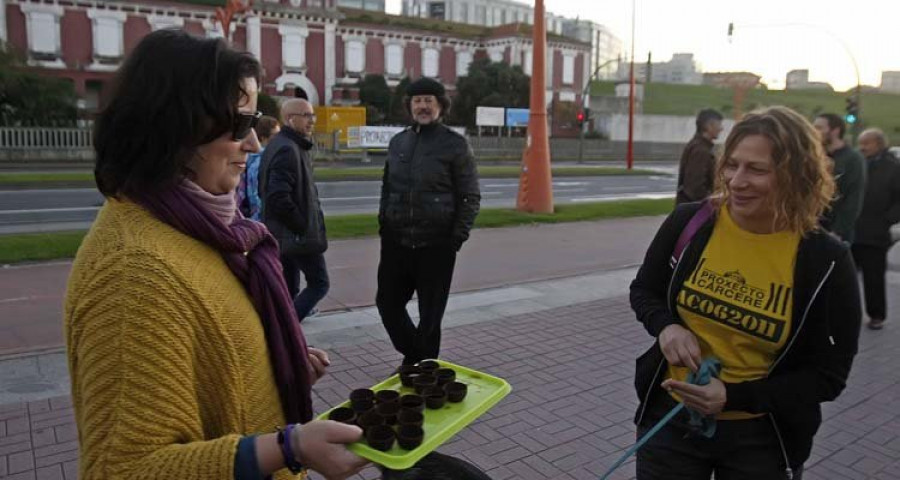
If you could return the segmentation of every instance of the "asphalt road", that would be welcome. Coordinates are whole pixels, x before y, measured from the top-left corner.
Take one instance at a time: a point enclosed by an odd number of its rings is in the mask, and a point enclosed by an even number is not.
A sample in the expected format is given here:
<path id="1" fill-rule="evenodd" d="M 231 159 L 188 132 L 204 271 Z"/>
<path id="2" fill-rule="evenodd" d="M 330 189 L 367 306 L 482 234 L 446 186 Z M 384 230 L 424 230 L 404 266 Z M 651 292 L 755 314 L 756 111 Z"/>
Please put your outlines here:
<path id="1" fill-rule="evenodd" d="M 95 189 L 90 188 L 56 189 L 0 191 L 0 234 L 88 228 L 104 199 Z M 661 174 L 648 176 L 612 176 L 557 178 L 553 182 L 555 202 L 563 203 L 592 202 L 628 198 L 657 198 L 673 195 L 676 180 L 674 176 Z M 320 182 L 318 186 L 325 215 L 335 215 L 359 213 L 371 213 L 377 211 L 380 191 L 380 181 L 349 181 L 345 182 Z M 518 188 L 518 179 L 481 179 L 482 207 L 514 207 Z"/>

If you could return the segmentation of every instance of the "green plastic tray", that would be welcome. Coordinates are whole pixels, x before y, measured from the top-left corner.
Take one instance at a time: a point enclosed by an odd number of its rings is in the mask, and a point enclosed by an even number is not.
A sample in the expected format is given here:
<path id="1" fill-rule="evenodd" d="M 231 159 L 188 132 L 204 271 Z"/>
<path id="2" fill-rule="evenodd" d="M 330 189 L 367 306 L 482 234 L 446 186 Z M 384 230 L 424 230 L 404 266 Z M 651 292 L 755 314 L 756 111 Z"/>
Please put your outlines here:
<path id="1" fill-rule="evenodd" d="M 464 400 L 458 403 L 447 402 L 441 409 L 433 410 L 426 408 L 423 429 L 425 434 L 423 442 L 419 447 L 408 451 L 400 448 L 396 442 L 390 450 L 382 452 L 368 446 L 364 440 L 349 445 L 349 450 L 364 458 L 393 470 L 402 470 L 410 468 L 419 460 L 445 442 L 495 405 L 511 391 L 511 386 L 503 379 L 447 362 L 438 360 L 442 367 L 452 368 L 456 372 L 457 380 L 468 385 L 468 393 Z M 414 393 L 412 388 L 402 386 L 398 375 L 394 375 L 370 388 L 375 391 L 387 389 L 398 390 L 403 394 Z M 318 419 L 327 419 L 330 412 L 334 408 L 349 406 L 349 400 L 319 415 Z"/>

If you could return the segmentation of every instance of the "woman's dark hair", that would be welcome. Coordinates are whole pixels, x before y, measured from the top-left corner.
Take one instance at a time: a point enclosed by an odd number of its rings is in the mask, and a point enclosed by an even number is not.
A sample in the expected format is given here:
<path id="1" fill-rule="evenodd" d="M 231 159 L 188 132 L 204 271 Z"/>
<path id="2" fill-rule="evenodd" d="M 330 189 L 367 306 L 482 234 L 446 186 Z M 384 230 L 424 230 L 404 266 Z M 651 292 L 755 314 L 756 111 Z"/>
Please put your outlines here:
<path id="1" fill-rule="evenodd" d="M 155 190 L 175 183 L 181 176 L 185 165 L 192 157 L 196 148 L 219 137 L 232 128 L 236 116 L 238 102 L 249 93 L 244 91 L 243 80 L 251 78 L 259 80 L 261 69 L 259 63 L 251 54 L 234 50 L 221 39 L 206 39 L 178 30 L 159 30 L 144 37 L 120 68 L 115 80 L 111 100 L 100 114 L 95 126 L 94 143 L 96 154 L 95 178 L 99 190 L 106 196 L 116 196 Z"/>

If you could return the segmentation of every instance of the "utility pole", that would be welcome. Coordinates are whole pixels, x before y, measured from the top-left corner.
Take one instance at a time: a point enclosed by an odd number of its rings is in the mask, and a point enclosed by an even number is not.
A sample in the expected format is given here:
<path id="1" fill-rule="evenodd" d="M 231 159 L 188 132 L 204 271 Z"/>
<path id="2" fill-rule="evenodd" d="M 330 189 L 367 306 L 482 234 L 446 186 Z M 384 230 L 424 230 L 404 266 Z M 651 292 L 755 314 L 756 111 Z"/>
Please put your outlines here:
<path id="1" fill-rule="evenodd" d="M 633 139 L 634 121 L 635 85 L 634 60 L 635 40 L 635 0 L 632 0 L 632 20 L 631 43 L 630 75 L 629 98 L 629 113 L 628 136 L 626 159 L 626 165 L 628 170 L 633 169 L 634 151 Z"/>
<path id="2" fill-rule="evenodd" d="M 589 105 L 590 88 L 594 78 L 598 75 L 599 71 L 617 59 L 610 59 L 597 67 L 589 78 L 582 92 L 582 104 L 585 117 L 584 123 L 579 130 L 579 150 L 577 162 L 579 164 L 583 162 L 584 152 L 585 128 L 590 121 L 590 103 Z"/>

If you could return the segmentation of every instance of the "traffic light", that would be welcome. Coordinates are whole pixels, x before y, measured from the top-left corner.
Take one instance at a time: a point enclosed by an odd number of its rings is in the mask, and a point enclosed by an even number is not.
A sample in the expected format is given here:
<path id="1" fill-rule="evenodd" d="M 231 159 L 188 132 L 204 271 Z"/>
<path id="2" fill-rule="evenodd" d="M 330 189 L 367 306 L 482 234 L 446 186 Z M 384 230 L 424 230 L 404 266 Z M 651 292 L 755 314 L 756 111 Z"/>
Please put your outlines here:
<path id="1" fill-rule="evenodd" d="M 579 127 L 583 125 L 585 121 L 586 117 L 585 111 L 583 110 L 579 110 L 576 114 L 576 118 L 577 124 Z"/>
<path id="2" fill-rule="evenodd" d="M 846 103 L 846 109 L 845 120 L 848 124 L 853 125 L 858 121 L 859 117 L 859 100 L 855 93 L 845 99 Z"/>

